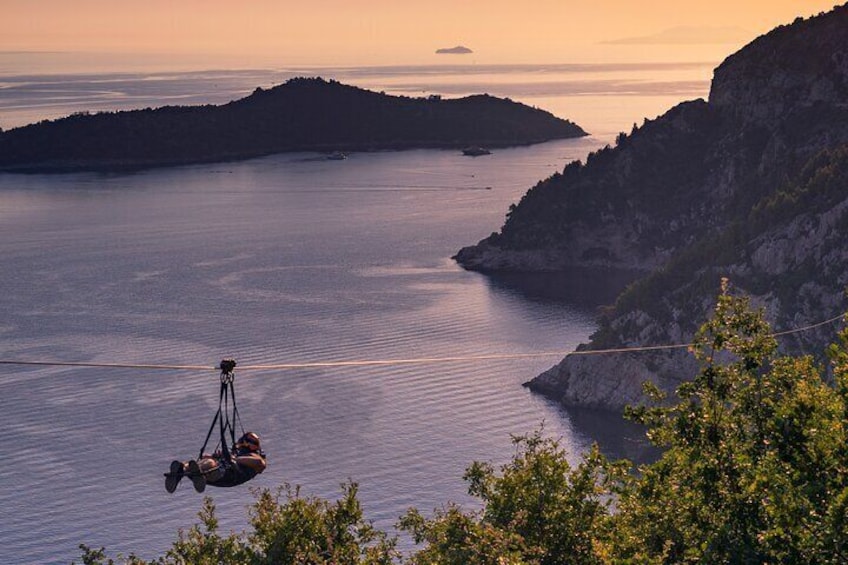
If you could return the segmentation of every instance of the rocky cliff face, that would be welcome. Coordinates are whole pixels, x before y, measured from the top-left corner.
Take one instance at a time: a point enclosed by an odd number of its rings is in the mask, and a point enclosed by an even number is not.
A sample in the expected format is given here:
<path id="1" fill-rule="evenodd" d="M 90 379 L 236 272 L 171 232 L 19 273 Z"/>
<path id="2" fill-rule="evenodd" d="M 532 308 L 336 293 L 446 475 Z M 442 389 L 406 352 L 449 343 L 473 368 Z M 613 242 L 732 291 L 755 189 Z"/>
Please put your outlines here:
<path id="1" fill-rule="evenodd" d="M 460 250 L 456 258 L 464 267 L 477 270 L 559 270 L 574 266 L 606 267 L 649 271 L 663 264 L 681 242 L 691 242 L 696 234 L 712 225 L 714 219 L 707 212 L 717 206 L 727 195 L 716 191 L 693 198 L 693 193 L 703 193 L 700 180 L 711 174 L 720 158 L 715 152 L 716 139 L 722 135 L 723 119 L 704 100 L 682 103 L 657 120 L 647 122 L 629 136 L 622 136 L 617 147 L 604 149 L 589 156 L 585 165 L 577 162 L 531 189 L 509 213 L 502 231 L 473 246 Z"/>
<path id="2" fill-rule="evenodd" d="M 778 121 L 787 113 L 820 104 L 845 106 L 848 89 L 848 50 L 845 39 L 848 34 L 848 15 L 844 6 L 824 16 L 804 20 L 799 18 L 793 24 L 779 27 L 755 41 L 739 52 L 727 58 L 715 71 L 709 102 L 741 121 Z"/>
<path id="3" fill-rule="evenodd" d="M 501 232 L 457 253 L 457 260 L 466 268 L 482 270 L 540 270 L 595 265 L 641 270 L 646 276 L 626 290 L 600 320 L 600 328 L 583 350 L 688 342 L 713 305 L 721 276 L 729 276 L 734 285 L 764 306 L 776 329 L 796 327 L 834 316 L 843 308 L 843 291 L 848 283 L 848 54 L 848 4 L 826 14 L 780 27 L 754 41 L 717 67 L 708 101 L 686 102 L 620 138 L 616 146 L 591 155 L 585 164 L 574 164 L 530 190 L 510 212 Z M 607 355 L 571 355 L 528 385 L 568 404 L 616 408 L 641 400 L 641 382 L 652 379 L 669 392 L 695 372 L 694 362 L 686 350 Z M 785 348 L 813 353 L 833 338 L 833 328 L 820 328 L 782 340 Z"/>

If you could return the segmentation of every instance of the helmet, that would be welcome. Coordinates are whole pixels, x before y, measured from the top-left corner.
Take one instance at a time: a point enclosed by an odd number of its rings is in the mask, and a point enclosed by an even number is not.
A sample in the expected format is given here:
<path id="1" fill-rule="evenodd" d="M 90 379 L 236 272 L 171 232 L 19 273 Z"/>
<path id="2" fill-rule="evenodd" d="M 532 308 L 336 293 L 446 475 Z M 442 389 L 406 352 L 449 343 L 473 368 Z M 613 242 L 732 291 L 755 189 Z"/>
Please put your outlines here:
<path id="1" fill-rule="evenodd" d="M 260 438 L 258 434 L 254 432 L 247 432 L 240 437 L 235 446 L 243 446 L 248 448 L 253 451 L 258 451 L 261 447 L 260 442 Z"/>

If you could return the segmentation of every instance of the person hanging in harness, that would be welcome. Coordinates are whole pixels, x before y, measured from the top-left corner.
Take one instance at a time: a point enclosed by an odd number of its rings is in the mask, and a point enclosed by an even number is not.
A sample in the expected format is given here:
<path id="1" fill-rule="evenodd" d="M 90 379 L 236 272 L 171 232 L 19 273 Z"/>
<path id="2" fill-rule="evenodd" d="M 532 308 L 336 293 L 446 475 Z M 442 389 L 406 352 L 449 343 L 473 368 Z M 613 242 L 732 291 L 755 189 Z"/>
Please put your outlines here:
<path id="1" fill-rule="evenodd" d="M 197 460 L 182 461 L 176 460 L 172 461 L 169 472 L 165 473 L 165 485 L 167 492 L 173 493 L 184 476 L 189 477 L 198 492 L 203 492 L 207 484 L 219 487 L 231 487 L 249 481 L 266 469 L 266 454 L 262 449 L 259 435 L 254 432 L 243 433 L 239 439 L 235 439 L 235 423 L 241 424 L 236 404 L 233 372 L 236 362 L 230 359 L 225 359 L 220 363 L 221 375 L 221 385 L 219 399 L 219 406 Z M 219 424 L 220 440 L 217 448 L 211 455 L 204 452 L 217 423 Z M 227 407 L 232 397 L 232 418 Z M 228 447 L 228 435 L 233 448 Z"/>
<path id="2" fill-rule="evenodd" d="M 264 471 L 266 467 L 266 456 L 261 447 L 259 435 L 254 432 L 247 432 L 238 439 L 230 453 L 226 457 L 219 448 L 214 454 L 204 454 L 197 460 L 191 460 L 186 462 L 172 461 L 170 468 L 170 472 L 166 474 L 166 489 L 170 494 L 175 491 L 181 479 L 186 475 L 191 480 L 196 491 L 203 492 L 207 485 L 219 487 L 231 487 L 245 483 Z"/>

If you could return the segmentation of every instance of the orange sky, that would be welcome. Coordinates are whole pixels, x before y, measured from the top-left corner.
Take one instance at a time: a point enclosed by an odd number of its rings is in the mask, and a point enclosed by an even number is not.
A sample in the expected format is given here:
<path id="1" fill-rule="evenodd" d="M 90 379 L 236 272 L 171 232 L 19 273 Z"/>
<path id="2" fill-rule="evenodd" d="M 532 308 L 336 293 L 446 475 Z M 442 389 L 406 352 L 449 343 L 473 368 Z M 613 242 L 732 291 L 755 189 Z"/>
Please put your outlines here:
<path id="1" fill-rule="evenodd" d="M 580 2 L 569 0 L 311 0 L 303 3 L 284 0 L 44 0 L 0 0 L 0 51 L 86 51 L 137 54 L 162 53 L 219 57 L 236 66 L 425 64 L 447 62 L 503 63 L 518 62 L 534 63 L 627 60 L 719 60 L 749 40 L 779 24 L 831 9 L 834 0 L 727 0 L 691 2 L 687 0 L 588 0 Z M 705 28 L 677 32 L 690 39 L 705 34 L 730 36 L 725 41 L 710 43 L 652 42 L 608 43 L 625 38 L 646 38 L 680 26 Z M 434 55 L 435 49 L 462 44 L 474 50 L 472 55 L 458 56 Z"/>

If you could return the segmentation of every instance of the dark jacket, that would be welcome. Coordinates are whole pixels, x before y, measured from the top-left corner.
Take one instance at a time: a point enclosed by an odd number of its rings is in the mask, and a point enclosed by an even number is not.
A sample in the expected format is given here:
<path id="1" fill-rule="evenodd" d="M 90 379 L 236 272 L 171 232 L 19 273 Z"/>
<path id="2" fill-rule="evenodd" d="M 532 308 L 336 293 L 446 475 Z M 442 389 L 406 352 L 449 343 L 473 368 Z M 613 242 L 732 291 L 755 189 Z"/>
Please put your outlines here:
<path id="1" fill-rule="evenodd" d="M 212 486 L 221 487 L 230 487 L 242 484 L 252 479 L 259 473 L 254 469 L 245 465 L 240 465 L 235 462 L 235 457 L 254 453 L 246 450 L 234 450 L 232 458 L 227 459 L 221 458 L 219 461 L 223 472 L 220 477 L 213 480 L 208 480 L 207 484 Z M 266 457 L 265 453 L 261 450 L 257 453 L 264 461 Z"/>

